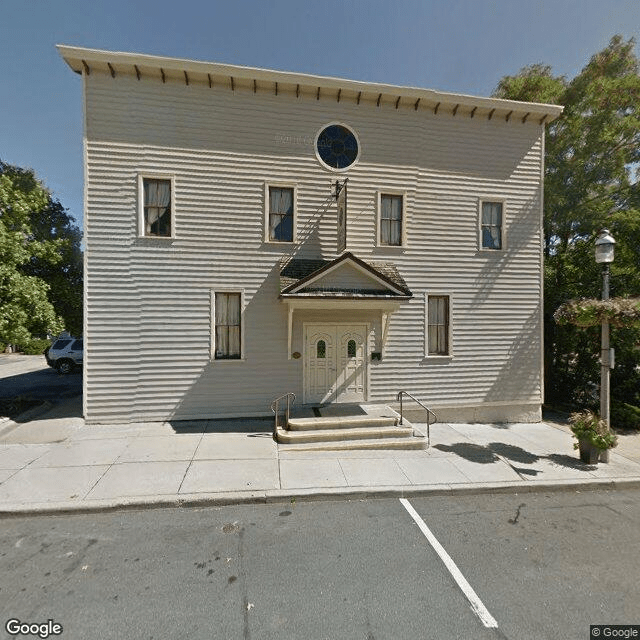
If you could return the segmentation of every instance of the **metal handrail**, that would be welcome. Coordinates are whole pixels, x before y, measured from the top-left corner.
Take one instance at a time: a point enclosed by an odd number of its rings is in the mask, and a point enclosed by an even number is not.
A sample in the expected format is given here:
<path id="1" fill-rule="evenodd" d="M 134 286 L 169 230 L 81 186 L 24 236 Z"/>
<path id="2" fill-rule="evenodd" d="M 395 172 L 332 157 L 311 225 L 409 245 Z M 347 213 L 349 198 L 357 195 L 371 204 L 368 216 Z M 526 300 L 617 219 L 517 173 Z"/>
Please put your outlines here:
<path id="1" fill-rule="evenodd" d="M 275 420 L 273 434 L 275 438 L 277 434 L 277 430 L 279 426 L 279 402 L 285 398 L 286 398 L 287 402 L 286 407 L 284 428 L 287 429 L 290 413 L 290 407 L 295 401 L 296 397 L 293 392 L 289 392 L 277 398 L 273 401 L 271 405 L 271 409 L 275 415 Z"/>
<path id="2" fill-rule="evenodd" d="M 424 409 L 426 410 L 427 414 L 427 447 L 431 446 L 430 445 L 430 413 L 434 418 L 433 423 L 438 421 L 437 415 L 420 401 L 407 391 L 402 390 L 397 393 L 397 400 L 400 404 L 400 425 L 404 424 L 403 423 L 403 400 L 402 402 L 403 395 L 405 395 L 412 399 Z"/>

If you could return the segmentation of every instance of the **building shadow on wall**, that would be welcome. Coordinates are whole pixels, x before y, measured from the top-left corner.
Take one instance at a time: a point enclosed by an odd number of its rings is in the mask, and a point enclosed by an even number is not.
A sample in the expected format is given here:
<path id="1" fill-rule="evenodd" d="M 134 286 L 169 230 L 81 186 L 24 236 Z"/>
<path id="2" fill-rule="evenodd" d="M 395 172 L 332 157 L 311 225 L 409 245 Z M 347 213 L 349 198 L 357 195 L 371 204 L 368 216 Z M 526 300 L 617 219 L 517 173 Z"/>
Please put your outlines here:
<path id="1" fill-rule="evenodd" d="M 274 399 L 300 386 L 301 361 L 289 360 L 287 356 L 288 326 L 286 306 L 280 303 L 280 271 L 285 263 L 296 257 L 315 259 L 322 258 L 322 239 L 321 225 L 323 217 L 335 201 L 329 195 L 308 218 L 298 234 L 298 241 L 292 251 L 283 252 L 280 246 L 264 243 L 265 259 L 273 259 L 273 263 L 254 293 L 246 289 L 247 302 L 244 311 L 244 346 L 245 362 L 217 362 L 206 355 L 200 373 L 173 410 L 170 424 L 184 432 L 193 415 L 211 416 L 216 413 L 239 416 L 261 412 L 267 415 L 271 414 L 270 406 Z M 212 420 L 209 427 L 223 431 L 241 429 L 246 420 L 234 420 Z M 276 321 L 264 323 L 264 311 L 271 307 Z M 265 426 L 255 420 L 246 427 L 250 430 L 265 430 Z M 222 284 L 219 280 L 211 285 L 212 290 Z M 232 274 L 235 282 L 238 274 Z"/>
<path id="2" fill-rule="evenodd" d="M 534 251 L 538 249 L 533 246 L 531 239 L 531 229 L 539 229 L 540 236 L 542 232 L 540 225 L 540 201 L 537 197 L 527 201 L 520 210 L 515 213 L 508 211 L 510 223 L 506 230 L 506 250 L 477 250 L 476 259 L 485 261 L 474 282 L 474 294 L 471 305 L 472 309 L 481 306 L 494 292 L 501 280 L 499 276 L 504 270 L 513 266 L 522 259 L 522 255 L 525 250 Z M 538 289 L 541 285 L 539 278 L 536 282 Z"/>
<path id="3" fill-rule="evenodd" d="M 511 342 L 504 356 L 504 363 L 493 380 L 485 395 L 485 401 L 490 402 L 506 401 L 527 403 L 532 402 L 531 398 L 541 398 L 542 375 L 541 370 L 541 333 L 540 302 L 524 322 L 521 330 Z"/>
<path id="4" fill-rule="evenodd" d="M 487 402 L 530 402 L 532 397 L 540 397 L 542 381 L 541 366 L 541 336 L 542 330 L 541 306 L 542 284 L 539 274 L 529 275 L 528 259 L 522 256 L 527 251 L 531 253 L 541 250 L 531 237 L 531 230 L 540 229 L 540 202 L 537 197 L 527 201 L 521 209 L 509 215 L 510 224 L 506 229 L 506 251 L 478 251 L 477 258 L 485 261 L 474 282 L 475 291 L 470 306 L 472 310 L 480 313 L 485 303 L 495 309 L 496 300 L 504 300 L 504 319 L 514 315 L 513 323 L 522 323 L 511 342 L 505 350 L 499 325 L 489 327 L 488 335 L 493 336 L 496 343 L 495 349 L 491 349 L 492 345 L 482 345 L 495 353 L 495 357 L 504 361 L 483 399 Z M 501 276 L 508 270 L 513 271 L 513 278 L 506 281 Z M 519 303 L 519 299 L 524 311 L 512 310 L 508 307 Z M 507 330 L 507 335 L 514 335 L 514 325 Z M 528 300 L 519 298 L 521 294 L 529 295 Z"/>
<path id="5" fill-rule="evenodd" d="M 280 395 L 289 392 L 297 381 L 296 377 L 298 361 L 287 359 L 287 309 L 278 300 L 280 263 L 279 259 L 270 269 L 253 295 L 247 295 L 248 301 L 244 309 L 244 360 L 221 361 L 211 360 L 209 352 L 202 355 L 202 365 L 192 384 L 184 393 L 173 409 L 170 424 L 183 431 L 189 428 L 189 423 L 202 422 L 197 418 L 212 420 L 215 414 L 234 417 L 232 421 L 218 420 L 210 425 L 223 431 L 241 429 L 246 420 L 236 423 L 235 417 L 249 416 L 252 421 L 245 430 L 263 430 L 267 429 L 255 418 L 272 415 L 270 407 L 273 400 Z M 265 322 L 264 308 L 273 304 L 273 312 Z M 209 304 L 202 311 L 209 317 Z"/>
<path id="6" fill-rule="evenodd" d="M 501 123 L 495 119 L 491 121 L 484 119 L 466 120 L 464 115 L 462 119 L 451 118 L 439 120 L 441 131 L 446 137 L 448 145 L 435 145 L 431 131 L 424 129 L 423 149 L 428 150 L 422 156 L 420 164 L 426 169 L 466 176 L 475 176 L 491 180 L 506 180 L 520 167 L 532 148 L 532 136 L 523 131 L 521 136 L 513 134 L 518 132 L 511 129 L 509 134 L 508 151 L 496 153 L 496 133 L 499 138 L 506 134 L 500 130 Z M 461 134 L 460 125 L 465 123 L 473 127 L 474 143 L 472 151 L 465 142 L 466 133 Z M 482 128 L 478 127 L 479 122 L 483 123 Z"/>

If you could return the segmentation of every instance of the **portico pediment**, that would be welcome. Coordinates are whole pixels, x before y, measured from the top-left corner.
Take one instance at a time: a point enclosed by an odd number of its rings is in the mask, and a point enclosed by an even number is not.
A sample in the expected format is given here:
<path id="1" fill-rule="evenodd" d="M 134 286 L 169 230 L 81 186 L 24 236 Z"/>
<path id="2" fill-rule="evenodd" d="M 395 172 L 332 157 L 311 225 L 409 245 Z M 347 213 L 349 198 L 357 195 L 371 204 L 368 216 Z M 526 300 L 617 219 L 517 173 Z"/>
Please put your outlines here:
<path id="1" fill-rule="evenodd" d="M 347 252 L 335 260 L 318 260 L 292 259 L 281 266 L 280 276 L 281 288 L 280 297 L 284 299 L 341 299 L 361 300 L 390 299 L 399 300 L 412 298 L 412 294 L 403 278 L 393 264 L 385 262 L 367 262 Z"/>

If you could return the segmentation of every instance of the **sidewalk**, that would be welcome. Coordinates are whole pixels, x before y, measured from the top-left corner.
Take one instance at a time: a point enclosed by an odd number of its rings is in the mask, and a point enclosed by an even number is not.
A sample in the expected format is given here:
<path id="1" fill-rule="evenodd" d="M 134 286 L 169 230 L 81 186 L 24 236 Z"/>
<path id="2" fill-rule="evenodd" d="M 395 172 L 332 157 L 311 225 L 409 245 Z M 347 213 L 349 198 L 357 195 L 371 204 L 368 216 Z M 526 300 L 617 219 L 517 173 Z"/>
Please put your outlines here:
<path id="1" fill-rule="evenodd" d="M 640 434 L 621 435 L 618 447 L 611 452 L 611 463 L 588 466 L 579 461 L 568 427 L 554 422 L 527 424 L 436 424 L 431 426 L 431 446 L 427 451 L 379 450 L 353 451 L 282 451 L 271 437 L 272 421 L 238 420 L 87 426 L 65 406 L 58 406 L 44 416 L 0 433 L 0 514 L 88 511 L 127 507 L 184 506 L 347 497 L 428 495 L 461 492 L 521 492 L 560 489 L 612 488 L 622 486 L 640 486 Z"/>

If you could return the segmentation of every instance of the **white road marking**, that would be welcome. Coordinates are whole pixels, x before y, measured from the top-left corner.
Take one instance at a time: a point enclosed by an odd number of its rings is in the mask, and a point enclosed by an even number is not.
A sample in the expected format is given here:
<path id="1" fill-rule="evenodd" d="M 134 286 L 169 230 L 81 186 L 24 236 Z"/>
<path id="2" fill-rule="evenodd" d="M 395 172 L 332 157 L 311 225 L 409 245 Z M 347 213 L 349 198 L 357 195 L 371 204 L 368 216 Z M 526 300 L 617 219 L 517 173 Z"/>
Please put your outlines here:
<path id="1" fill-rule="evenodd" d="M 470 603 L 473 611 L 480 619 L 485 627 L 492 628 L 497 628 L 498 624 L 483 604 L 478 596 L 460 571 L 455 563 L 433 534 L 426 524 L 407 499 L 402 498 L 400 501 L 416 523 L 447 568 Z"/>

